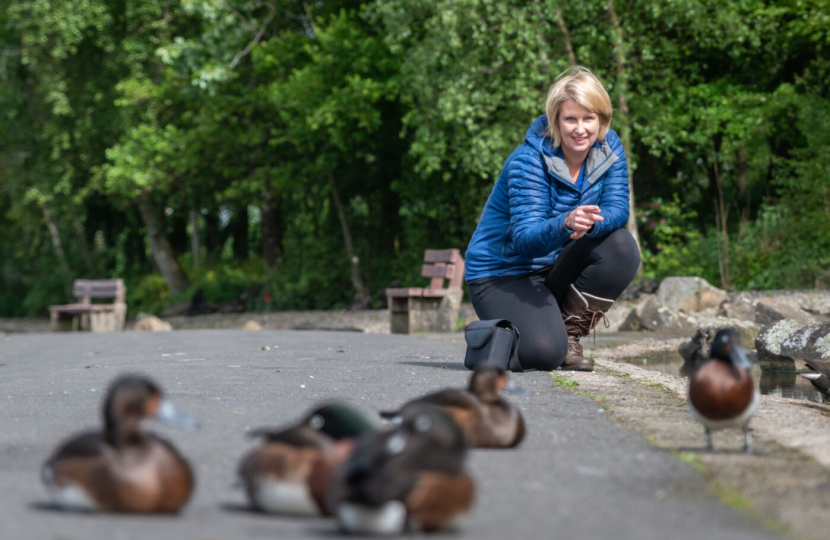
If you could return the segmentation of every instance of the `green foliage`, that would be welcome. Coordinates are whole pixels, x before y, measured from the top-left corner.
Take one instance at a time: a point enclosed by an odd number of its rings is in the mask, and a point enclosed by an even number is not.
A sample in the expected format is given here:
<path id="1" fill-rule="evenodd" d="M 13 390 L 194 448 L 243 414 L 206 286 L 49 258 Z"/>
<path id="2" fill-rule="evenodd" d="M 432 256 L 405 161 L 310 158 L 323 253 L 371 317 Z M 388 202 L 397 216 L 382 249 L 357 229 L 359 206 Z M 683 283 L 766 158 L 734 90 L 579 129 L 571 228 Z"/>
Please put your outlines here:
<path id="1" fill-rule="evenodd" d="M 641 251 L 644 269 L 642 277 L 662 279 L 669 276 L 705 276 L 710 279 L 707 274 L 705 249 L 711 246 L 704 243 L 704 238 L 694 226 L 695 212 L 686 210 L 676 194 L 671 200 L 653 199 L 645 209 L 638 208 L 637 215 L 638 226 L 641 233 Z"/>
<path id="2" fill-rule="evenodd" d="M 162 310 L 168 303 L 171 298 L 171 293 L 163 277 L 158 274 L 151 274 L 141 278 L 134 282 L 126 282 L 127 292 L 126 300 L 130 315 L 140 312 L 144 312 L 154 314 L 160 314 Z"/>
<path id="3" fill-rule="evenodd" d="M 354 297 L 350 256 L 358 258 L 361 276 L 378 306 L 382 289 L 398 278 L 403 286 L 425 284 L 419 273 L 424 248 L 465 247 L 501 166 L 542 108 L 550 82 L 570 64 L 570 54 L 601 76 L 616 107 L 612 127 L 627 140 L 642 243 L 645 277 L 694 274 L 719 283 L 715 206 L 721 195 L 726 205 L 732 285 L 737 288 L 809 287 L 827 276 L 830 248 L 830 156 L 830 0 L 661 0 L 654 2 L 591 0 L 577 3 L 513 0 L 368 0 L 262 2 L 245 0 L 12 0 L 0 4 L 0 288 L 0 315 L 44 314 L 49 304 L 69 302 L 73 278 L 121 276 L 128 281 L 130 309 L 157 312 L 202 288 L 209 303 L 227 302 L 258 282 L 264 285 L 257 309 L 297 309 L 348 306 Z M 187 270 L 192 284 L 177 297 L 168 292 L 156 264 L 161 250 Z M 158 213 L 139 212 L 139 201 L 156 202 Z M 350 232 L 353 254 L 346 250 L 343 221 Z M 192 262 L 193 240 L 200 249 L 199 265 Z M 148 240 L 153 230 L 170 248 Z"/>

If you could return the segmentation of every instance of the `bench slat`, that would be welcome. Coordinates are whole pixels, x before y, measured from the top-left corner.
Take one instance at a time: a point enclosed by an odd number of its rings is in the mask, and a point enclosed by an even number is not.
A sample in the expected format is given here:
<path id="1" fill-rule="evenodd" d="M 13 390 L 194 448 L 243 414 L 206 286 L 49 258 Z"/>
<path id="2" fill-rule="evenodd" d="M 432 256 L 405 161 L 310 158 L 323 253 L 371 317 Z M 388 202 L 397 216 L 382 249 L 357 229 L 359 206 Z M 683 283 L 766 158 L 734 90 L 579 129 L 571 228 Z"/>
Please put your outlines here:
<path id="1" fill-rule="evenodd" d="M 424 295 L 424 289 L 420 288 L 390 288 L 386 289 L 386 293 L 387 297 L 419 297 Z"/>
<path id="2" fill-rule="evenodd" d="M 431 278 L 453 278 L 458 267 L 454 264 L 437 263 L 433 265 L 429 264 L 422 265 L 421 276 Z"/>
<path id="3" fill-rule="evenodd" d="M 74 281 L 73 286 L 73 295 L 79 298 L 83 297 L 98 298 L 115 298 L 123 301 L 125 294 L 125 287 L 122 279 L 100 280 L 87 280 L 79 279 Z"/>
<path id="4" fill-rule="evenodd" d="M 425 252 L 424 262 L 429 263 L 437 263 L 441 262 L 446 263 L 457 263 L 463 260 L 458 249 L 432 250 L 427 249 Z"/>
<path id="5" fill-rule="evenodd" d="M 438 289 L 423 289 L 423 297 L 441 297 L 446 296 L 448 290 L 442 288 Z"/>
<path id="6" fill-rule="evenodd" d="M 94 312 L 113 311 L 115 307 L 115 304 L 88 304 L 78 303 L 76 304 L 58 305 L 49 307 L 50 311 L 57 313 L 87 313 Z"/>

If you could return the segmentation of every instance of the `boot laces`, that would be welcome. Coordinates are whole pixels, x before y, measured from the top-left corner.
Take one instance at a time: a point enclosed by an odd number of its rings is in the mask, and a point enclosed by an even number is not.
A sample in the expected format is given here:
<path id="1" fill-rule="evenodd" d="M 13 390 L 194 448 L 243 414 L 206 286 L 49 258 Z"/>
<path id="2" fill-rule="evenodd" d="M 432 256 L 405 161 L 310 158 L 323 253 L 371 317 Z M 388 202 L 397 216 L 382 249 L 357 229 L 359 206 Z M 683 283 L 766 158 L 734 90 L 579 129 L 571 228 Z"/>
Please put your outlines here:
<path id="1" fill-rule="evenodd" d="M 594 344 L 596 339 L 596 326 L 601 319 L 604 323 L 606 328 L 610 328 L 610 322 L 604 312 L 599 310 L 586 310 L 582 316 L 578 317 L 572 317 L 567 320 L 569 338 L 571 335 L 578 341 L 579 337 L 588 337 L 593 329 L 593 338 Z"/>

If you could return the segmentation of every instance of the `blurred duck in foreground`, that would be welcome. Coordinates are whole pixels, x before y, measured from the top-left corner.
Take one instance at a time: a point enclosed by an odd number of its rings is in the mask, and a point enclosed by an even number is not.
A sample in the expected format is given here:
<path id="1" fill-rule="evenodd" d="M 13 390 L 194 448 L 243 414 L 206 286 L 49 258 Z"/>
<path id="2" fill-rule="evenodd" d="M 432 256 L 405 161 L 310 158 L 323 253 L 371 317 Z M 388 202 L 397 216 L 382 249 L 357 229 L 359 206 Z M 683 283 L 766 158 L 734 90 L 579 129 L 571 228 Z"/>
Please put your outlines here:
<path id="1" fill-rule="evenodd" d="M 259 511 L 291 515 L 310 516 L 326 514 L 323 501 L 332 471 L 336 470 L 350 455 L 356 436 L 373 431 L 373 426 L 361 413 L 342 403 L 327 403 L 313 410 L 296 424 L 277 430 L 259 429 L 252 432 L 250 436 L 263 438 L 264 442 L 240 461 L 239 473 L 251 505 Z"/>
<path id="2" fill-rule="evenodd" d="M 403 413 L 398 424 L 388 431 L 374 433 L 359 439 L 352 455 L 335 476 L 328 494 L 327 505 L 337 517 L 342 532 L 352 534 L 394 535 L 409 530 L 437 531 L 452 526 L 469 512 L 474 500 L 474 482 L 464 469 L 467 446 L 462 433 L 450 417 L 435 406 L 419 404 L 408 408 Z"/>
<path id="3" fill-rule="evenodd" d="M 827 397 L 830 397 L 830 360 L 805 360 L 807 368 L 811 371 L 804 373 L 800 373 L 803 377 L 807 378 L 820 393 Z"/>
<path id="4" fill-rule="evenodd" d="M 426 404 L 439 407 L 454 420 L 461 430 L 470 448 L 508 448 L 520 445 L 525 435 L 525 423 L 521 412 L 498 394 L 508 385 L 508 375 L 506 371 L 491 363 L 481 363 L 476 366 L 466 389 L 454 388 L 441 390 L 412 400 L 396 411 L 386 411 L 379 413 L 382 417 L 393 420 L 405 414 L 410 408 Z"/>
<path id="5" fill-rule="evenodd" d="M 711 347 L 712 359 L 703 363 L 691 374 L 690 379 L 687 404 L 693 418 L 704 426 L 708 451 L 714 451 L 710 431 L 740 427 L 744 430 L 745 437 L 744 453 L 752 451 L 749 421 L 758 409 L 760 398 L 750 373 L 751 363 L 740 344 L 740 335 L 734 329 L 719 329 Z"/>
<path id="6" fill-rule="evenodd" d="M 42 468 L 42 478 L 50 493 L 54 505 L 60 509 L 87 511 L 153 513 L 171 513 L 179 511 L 187 502 L 194 488 L 194 476 L 189 464 L 169 442 L 155 435 L 142 432 L 140 423 L 149 418 L 185 429 L 196 429 L 196 424 L 190 418 L 177 414 L 171 403 L 162 398 L 162 392 L 154 382 L 143 376 L 129 375 L 116 379 L 109 388 L 104 405 L 104 431 L 81 434 L 61 445 Z"/>

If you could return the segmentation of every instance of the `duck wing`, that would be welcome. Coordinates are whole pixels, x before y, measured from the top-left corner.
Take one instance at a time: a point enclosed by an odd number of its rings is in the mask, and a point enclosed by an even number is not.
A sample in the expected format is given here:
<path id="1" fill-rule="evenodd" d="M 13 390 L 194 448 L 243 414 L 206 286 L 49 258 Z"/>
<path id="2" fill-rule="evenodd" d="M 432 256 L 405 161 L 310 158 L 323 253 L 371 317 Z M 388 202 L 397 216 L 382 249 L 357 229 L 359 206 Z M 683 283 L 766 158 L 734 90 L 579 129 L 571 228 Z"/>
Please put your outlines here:
<path id="1" fill-rule="evenodd" d="M 101 456 L 111 447 L 101 432 L 88 432 L 76 436 L 63 443 L 47 461 L 47 465 L 63 460 L 74 458 L 89 458 Z"/>
<path id="2" fill-rule="evenodd" d="M 431 405 L 443 408 L 450 408 L 470 410 L 481 406 L 480 399 L 466 389 L 445 389 L 415 399 L 408 402 L 398 410 L 394 411 L 380 411 L 380 417 L 388 419 L 401 415 L 404 410 L 413 406 L 427 405 Z"/>

